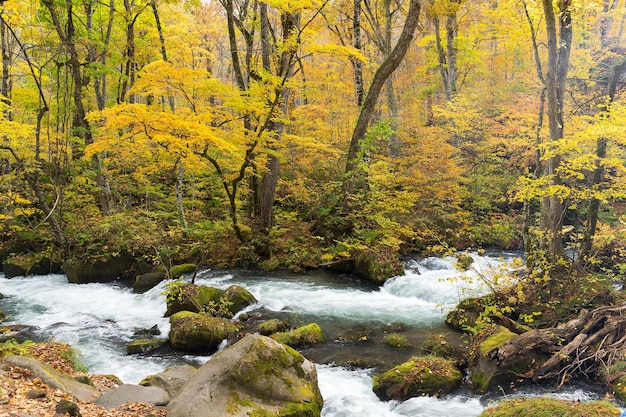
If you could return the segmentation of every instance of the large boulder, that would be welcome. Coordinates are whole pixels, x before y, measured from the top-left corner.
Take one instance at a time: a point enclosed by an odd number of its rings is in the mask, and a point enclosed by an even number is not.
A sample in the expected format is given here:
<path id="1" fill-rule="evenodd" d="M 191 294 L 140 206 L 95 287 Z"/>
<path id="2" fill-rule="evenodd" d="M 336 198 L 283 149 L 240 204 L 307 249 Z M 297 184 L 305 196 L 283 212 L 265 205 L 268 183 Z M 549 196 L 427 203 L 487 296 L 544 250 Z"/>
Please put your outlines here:
<path id="1" fill-rule="evenodd" d="M 180 281 L 172 281 L 167 284 L 166 297 L 166 311 L 165 316 L 168 317 L 182 311 L 188 311 L 197 313 L 211 309 L 215 310 L 219 304 L 224 292 L 223 290 L 213 287 L 197 285 Z"/>
<path id="2" fill-rule="evenodd" d="M 135 279 L 133 286 L 133 291 L 136 293 L 143 293 L 151 289 L 167 278 L 167 274 L 165 268 L 157 268 L 150 272 L 144 274 L 138 275 Z"/>
<path id="3" fill-rule="evenodd" d="M 186 382 L 196 373 L 197 369 L 190 365 L 181 365 L 179 366 L 173 366 L 169 367 L 159 374 L 151 375 L 143 379 L 139 384 L 143 386 L 155 386 L 161 388 L 167 392 L 170 398 L 175 396 Z"/>
<path id="4" fill-rule="evenodd" d="M 4 272 L 5 278 L 9 279 L 20 276 L 26 276 L 27 271 L 28 267 L 17 262 L 13 260 L 7 260 L 3 262 L 2 268 Z"/>
<path id="5" fill-rule="evenodd" d="M 227 304 L 227 307 L 231 314 L 235 314 L 247 307 L 257 302 L 257 299 L 248 291 L 244 288 L 238 285 L 232 285 L 224 291 L 223 297 Z"/>
<path id="6" fill-rule="evenodd" d="M 453 362 L 443 358 L 434 356 L 426 356 L 422 357 L 413 357 L 408 361 L 393 368 L 373 378 L 373 391 L 382 401 L 393 400 L 403 401 L 407 399 L 426 395 L 437 396 L 450 393 L 461 385 L 462 375 Z"/>
<path id="7" fill-rule="evenodd" d="M 169 335 L 170 343 L 174 349 L 190 352 L 209 353 L 215 351 L 223 340 L 233 336 L 238 330 L 238 326 L 233 322 L 227 319 L 223 318 L 212 317 L 202 313 L 197 313 L 186 311 L 182 311 L 177 313 L 170 317 L 170 331 Z"/>
<path id="8" fill-rule="evenodd" d="M 213 357 L 195 373 L 170 402 L 167 408 L 167 417 L 237 417 L 260 416 L 304 417 L 320 417 L 323 401 L 318 385 L 315 365 L 294 350 L 267 337 L 259 335 L 248 335 L 230 347 L 220 352 Z"/>
<path id="9" fill-rule="evenodd" d="M 109 282 L 124 276 L 131 270 L 135 263 L 134 258 L 128 254 L 120 254 L 119 256 L 115 256 L 102 260 L 75 258 L 69 259 L 62 265 L 67 277 L 69 283 L 77 283 Z"/>
<path id="10" fill-rule="evenodd" d="M 46 384 L 55 389 L 58 389 L 67 394 L 72 396 L 80 401 L 87 402 L 92 402 L 99 398 L 100 392 L 92 386 L 82 383 L 71 377 L 34 358 L 22 356 L 9 356 L 4 359 L 7 364 L 30 370 Z"/>
<path id="11" fill-rule="evenodd" d="M 394 253 L 388 253 L 385 251 L 375 251 L 365 250 L 356 257 L 355 269 L 358 274 L 370 281 L 376 284 L 382 284 L 391 277 L 404 275 L 404 265 L 399 261 Z"/>
<path id="12" fill-rule="evenodd" d="M 545 357 L 541 358 L 537 355 L 533 353 L 518 358 L 511 364 L 502 365 L 493 360 L 491 352 L 503 345 L 506 342 L 518 336 L 518 335 L 501 326 L 493 326 L 490 328 L 486 329 L 472 338 L 472 346 L 469 350 L 473 353 L 470 358 L 469 365 L 473 387 L 476 392 L 481 393 L 485 392 L 490 388 L 500 385 L 507 386 L 520 375 L 524 374 L 530 370 L 534 364 L 545 361 Z"/>

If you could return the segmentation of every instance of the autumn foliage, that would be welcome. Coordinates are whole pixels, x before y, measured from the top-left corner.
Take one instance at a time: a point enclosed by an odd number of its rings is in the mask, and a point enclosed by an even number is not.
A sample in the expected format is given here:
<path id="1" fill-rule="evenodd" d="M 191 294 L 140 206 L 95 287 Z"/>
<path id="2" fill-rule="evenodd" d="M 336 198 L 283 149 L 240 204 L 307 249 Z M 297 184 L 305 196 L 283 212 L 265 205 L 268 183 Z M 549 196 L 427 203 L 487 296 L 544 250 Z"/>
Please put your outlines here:
<path id="1" fill-rule="evenodd" d="M 624 233 L 626 111 L 623 92 L 626 69 L 624 30 L 626 2 L 556 2 L 557 17 L 571 14 L 573 41 L 562 103 L 563 137 L 550 140 L 544 96 L 548 66 L 544 9 L 536 2 L 437 0 L 419 2 L 419 22 L 403 61 L 384 83 L 365 133 L 354 149 L 350 143 L 360 112 L 357 87 L 367 88 L 391 52 L 409 12 L 409 2 L 362 2 L 357 21 L 353 2 L 310 0 L 283 1 L 70 0 L 8 1 L 1 3 L 0 41 L 2 56 L 0 141 L 1 259 L 33 252 L 49 253 L 59 258 L 112 255 L 124 252 L 154 264 L 168 258 L 207 264 L 304 268 L 374 253 L 384 262 L 404 252 L 435 252 L 471 248 L 538 249 L 546 236 L 541 223 L 546 197 L 562 204 L 562 242 L 590 267 L 599 253 L 615 253 L 617 236 Z M 554 172 L 544 170 L 549 161 L 559 161 Z"/>

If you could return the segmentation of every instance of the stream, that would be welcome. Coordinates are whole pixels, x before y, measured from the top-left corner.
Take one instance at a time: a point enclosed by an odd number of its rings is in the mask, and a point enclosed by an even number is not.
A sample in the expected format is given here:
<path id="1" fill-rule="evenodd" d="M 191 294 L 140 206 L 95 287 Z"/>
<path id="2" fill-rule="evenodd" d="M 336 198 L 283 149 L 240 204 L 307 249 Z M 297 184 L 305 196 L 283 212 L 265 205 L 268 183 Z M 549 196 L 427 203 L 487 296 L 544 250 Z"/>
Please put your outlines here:
<path id="1" fill-rule="evenodd" d="M 419 346 L 433 332 L 455 337 L 444 325 L 445 316 L 461 299 L 486 293 L 488 288 L 481 276 L 490 276 L 493 269 L 506 268 L 514 253 L 480 255 L 473 253 L 474 263 L 468 272 L 461 272 L 454 268 L 455 258 L 429 258 L 406 262 L 405 275 L 393 278 L 380 288 L 349 277 L 318 271 L 304 273 L 251 271 L 247 270 L 206 270 L 197 275 L 195 283 L 224 289 L 233 284 L 244 286 L 259 301 L 244 312 L 264 319 L 274 317 L 285 318 L 294 324 L 305 324 L 315 321 L 322 327 L 327 343 L 320 347 L 304 350 L 303 354 L 317 364 L 320 389 L 325 400 L 322 415 L 326 417 L 360 416 L 365 417 L 470 417 L 477 416 L 486 408 L 487 398 L 475 396 L 464 390 L 441 399 L 430 397 L 414 398 L 404 402 L 380 402 L 371 389 L 375 369 L 385 369 L 420 353 Z M 160 372 L 170 365 L 189 363 L 199 366 L 211 357 L 184 355 L 169 351 L 143 355 L 126 356 L 126 344 L 139 337 L 139 332 L 157 325 L 165 338 L 169 330 L 169 321 L 165 317 L 164 283 L 143 294 L 135 294 L 127 283 L 92 284 L 68 284 L 65 275 L 32 276 L 7 279 L 0 272 L 0 292 L 6 297 L 0 301 L 0 308 L 9 318 L 2 324 L 18 324 L 36 326 L 34 336 L 43 340 L 54 340 L 72 345 L 80 350 L 83 362 L 91 373 L 116 375 L 126 383 L 137 383 L 146 376 Z M 393 349 L 381 342 L 385 334 L 399 328 L 415 348 Z M 566 398 L 584 400 L 597 398 L 599 394 L 586 387 L 572 387 L 557 395 Z M 524 395 L 543 394 L 538 389 Z M 356 362 L 362 366 L 347 366 Z"/>

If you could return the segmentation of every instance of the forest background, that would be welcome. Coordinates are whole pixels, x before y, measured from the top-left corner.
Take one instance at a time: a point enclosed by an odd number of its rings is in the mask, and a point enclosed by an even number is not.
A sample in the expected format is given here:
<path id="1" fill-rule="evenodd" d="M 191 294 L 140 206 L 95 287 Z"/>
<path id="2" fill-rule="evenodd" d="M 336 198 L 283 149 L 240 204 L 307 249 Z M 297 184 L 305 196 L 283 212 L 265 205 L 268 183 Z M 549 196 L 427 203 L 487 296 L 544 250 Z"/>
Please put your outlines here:
<path id="1" fill-rule="evenodd" d="M 75 258 L 94 262 L 127 255 L 150 264 L 188 262 L 203 265 L 301 269 L 323 265 L 355 268 L 379 280 L 401 271 L 401 254 L 485 248 L 544 250 L 552 261 L 563 254 L 590 268 L 607 258 L 610 274 L 624 276 L 626 269 L 625 191 L 626 102 L 624 98 L 626 1 L 438 0 L 226 0 L 212 1 L 140 0 L 5 0 L 0 23 L 2 118 L 0 122 L 0 161 L 1 239 L 0 260 L 26 263 L 41 255 L 59 264 Z"/>

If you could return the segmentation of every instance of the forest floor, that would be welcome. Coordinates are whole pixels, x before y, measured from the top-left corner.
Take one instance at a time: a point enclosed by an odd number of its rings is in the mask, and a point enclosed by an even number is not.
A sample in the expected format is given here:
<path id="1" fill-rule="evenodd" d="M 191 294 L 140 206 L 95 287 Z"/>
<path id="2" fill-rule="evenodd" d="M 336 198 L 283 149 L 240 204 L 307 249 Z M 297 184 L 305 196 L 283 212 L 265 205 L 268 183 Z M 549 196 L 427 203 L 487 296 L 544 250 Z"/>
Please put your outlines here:
<path id="1" fill-rule="evenodd" d="M 90 403 L 77 401 L 60 390 L 52 388 L 42 382 L 40 378 L 36 378 L 31 371 L 6 364 L 0 358 L 0 417 L 49 417 L 60 416 L 56 412 L 56 406 L 62 400 L 66 400 L 76 403 L 81 417 L 166 417 L 166 411 L 164 407 L 156 407 L 141 403 L 128 403 L 121 406 L 109 409 Z M 60 371 L 72 376 L 85 375 L 85 373 L 75 371 L 69 360 L 59 354 L 58 349 L 55 349 L 54 342 L 38 344 L 36 348 L 30 348 L 29 353 L 35 358 L 50 365 Z M 88 375 L 94 385 L 102 392 L 115 388 L 115 383 L 110 377 L 102 375 Z M 45 391 L 45 397 L 39 398 L 30 398 L 29 393 L 36 389 Z"/>

